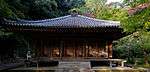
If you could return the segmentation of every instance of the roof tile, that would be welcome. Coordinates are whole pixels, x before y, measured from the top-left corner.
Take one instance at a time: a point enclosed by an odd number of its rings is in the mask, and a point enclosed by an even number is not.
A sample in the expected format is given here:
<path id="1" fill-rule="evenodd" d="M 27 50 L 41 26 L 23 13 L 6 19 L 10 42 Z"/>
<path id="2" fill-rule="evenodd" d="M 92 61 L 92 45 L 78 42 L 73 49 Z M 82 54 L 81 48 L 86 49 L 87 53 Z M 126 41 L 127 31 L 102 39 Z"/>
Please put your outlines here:
<path id="1" fill-rule="evenodd" d="M 40 20 L 34 21 L 28 20 L 24 20 L 20 19 L 15 21 L 5 20 L 5 22 L 9 24 L 13 24 L 14 23 L 15 25 L 30 26 L 37 26 L 52 27 L 66 27 L 64 28 L 69 27 L 118 27 L 120 26 L 120 22 L 116 21 L 102 20 L 88 17 L 80 15 L 75 16 L 69 15 L 61 17 L 50 19 Z"/>

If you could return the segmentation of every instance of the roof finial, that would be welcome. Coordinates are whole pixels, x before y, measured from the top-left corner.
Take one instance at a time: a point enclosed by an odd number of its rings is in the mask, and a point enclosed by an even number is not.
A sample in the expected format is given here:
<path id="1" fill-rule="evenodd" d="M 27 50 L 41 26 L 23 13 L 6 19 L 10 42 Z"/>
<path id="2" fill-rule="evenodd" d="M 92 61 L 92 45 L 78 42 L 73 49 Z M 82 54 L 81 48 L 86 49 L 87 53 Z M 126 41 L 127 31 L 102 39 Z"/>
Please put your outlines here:
<path id="1" fill-rule="evenodd" d="M 71 11 L 71 16 L 77 16 L 78 14 L 77 9 L 76 11 L 75 9 Z"/>

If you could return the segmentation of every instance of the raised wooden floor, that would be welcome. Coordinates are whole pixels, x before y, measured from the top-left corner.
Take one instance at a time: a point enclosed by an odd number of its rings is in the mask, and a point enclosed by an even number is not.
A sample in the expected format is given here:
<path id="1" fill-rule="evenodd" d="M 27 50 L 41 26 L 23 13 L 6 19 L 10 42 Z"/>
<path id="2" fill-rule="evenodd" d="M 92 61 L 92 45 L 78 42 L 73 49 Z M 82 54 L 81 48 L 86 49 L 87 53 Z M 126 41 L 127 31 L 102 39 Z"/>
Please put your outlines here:
<path id="1" fill-rule="evenodd" d="M 122 59 L 106 59 L 94 58 L 51 58 L 51 60 L 62 61 L 85 61 L 83 62 L 90 61 L 115 61 L 120 62 L 124 60 Z"/>

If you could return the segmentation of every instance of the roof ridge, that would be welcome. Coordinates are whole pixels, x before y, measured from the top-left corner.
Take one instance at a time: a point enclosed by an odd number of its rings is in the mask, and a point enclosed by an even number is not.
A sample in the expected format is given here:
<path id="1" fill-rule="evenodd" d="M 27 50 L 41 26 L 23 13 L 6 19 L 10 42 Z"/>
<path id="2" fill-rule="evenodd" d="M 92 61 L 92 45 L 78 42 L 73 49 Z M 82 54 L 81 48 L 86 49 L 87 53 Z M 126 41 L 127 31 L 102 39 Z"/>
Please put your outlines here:
<path id="1" fill-rule="evenodd" d="M 113 23 L 111 22 L 116 23 L 120 23 L 120 21 L 107 20 L 97 19 L 98 18 L 93 18 L 82 15 L 78 15 L 78 16 L 86 18 L 91 20 L 100 21 L 110 22 Z"/>
<path id="2" fill-rule="evenodd" d="M 65 15 L 67 16 L 63 16 L 55 18 L 50 19 L 36 20 L 27 20 L 21 19 L 17 19 L 17 21 L 16 21 L 12 20 L 14 21 L 6 19 L 5 20 L 5 21 L 10 22 L 15 22 L 20 21 L 18 22 L 29 23 L 40 23 L 52 21 L 56 20 L 63 19 L 70 17 L 78 17 L 85 18 L 90 20 L 101 21 L 112 23 L 120 23 L 120 21 L 115 21 L 109 20 L 105 20 L 93 18 L 82 15 L 78 15 L 74 16 L 70 15 Z"/>
<path id="3" fill-rule="evenodd" d="M 66 15 L 68 16 L 63 16 L 55 18 L 49 19 L 38 20 L 32 21 L 34 20 L 29 20 L 19 19 L 18 21 L 24 22 L 37 23 L 47 22 L 55 20 L 57 20 L 69 17 L 72 15 Z"/>

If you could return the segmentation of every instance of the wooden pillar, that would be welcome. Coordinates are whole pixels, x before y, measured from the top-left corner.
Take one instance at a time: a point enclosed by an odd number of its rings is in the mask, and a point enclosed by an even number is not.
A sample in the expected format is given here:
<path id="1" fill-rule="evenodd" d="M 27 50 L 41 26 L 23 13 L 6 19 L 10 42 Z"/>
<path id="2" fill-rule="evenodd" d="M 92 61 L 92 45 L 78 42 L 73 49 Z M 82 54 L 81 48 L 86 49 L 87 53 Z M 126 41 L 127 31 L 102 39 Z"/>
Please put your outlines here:
<path id="1" fill-rule="evenodd" d="M 47 40 L 44 40 L 44 44 L 43 42 L 44 48 L 43 46 L 44 50 L 44 56 L 48 56 L 48 50 L 49 52 L 47 44 Z"/>
<path id="2" fill-rule="evenodd" d="M 44 51 L 43 40 L 41 38 L 40 42 L 41 40 L 40 44 L 41 42 L 41 47 L 40 45 L 41 51 L 40 50 L 41 54 L 42 55 L 39 55 L 43 57 L 44 53 Z"/>
<path id="3" fill-rule="evenodd" d="M 39 57 L 39 43 L 38 42 L 40 41 L 36 40 L 35 41 L 35 49 L 36 57 Z"/>
<path id="4" fill-rule="evenodd" d="M 33 39 L 32 44 L 33 48 L 32 46 L 33 52 L 33 54 L 36 58 L 36 48 L 37 50 L 36 45 L 36 40 Z"/>
<path id="5" fill-rule="evenodd" d="M 106 40 L 106 45 L 105 49 L 106 47 L 105 52 L 107 52 L 107 58 L 109 58 L 108 52 L 109 54 L 108 49 L 108 42 Z"/>
<path id="6" fill-rule="evenodd" d="M 39 57 L 40 55 L 39 50 L 40 52 L 40 46 L 39 48 L 40 44 L 39 46 L 39 40 L 36 40 L 36 56 Z"/>
<path id="7" fill-rule="evenodd" d="M 51 40 L 48 40 L 48 44 L 47 42 L 49 50 L 49 57 L 52 58 L 52 45 L 51 47 L 52 43 Z"/>
<path id="8" fill-rule="evenodd" d="M 88 57 L 89 49 L 88 43 L 86 41 L 85 48 L 85 58 L 87 58 Z"/>
<path id="9" fill-rule="evenodd" d="M 60 51 L 59 49 L 60 53 L 60 57 L 62 60 L 63 52 L 63 41 L 61 39 L 60 46 Z"/>
<path id="10" fill-rule="evenodd" d="M 47 42 L 48 52 L 48 57 L 51 58 L 51 49 L 50 44 L 50 40 L 48 38 Z"/>
<path id="11" fill-rule="evenodd" d="M 112 41 L 108 41 L 107 43 L 108 47 L 108 58 L 112 58 Z"/>

